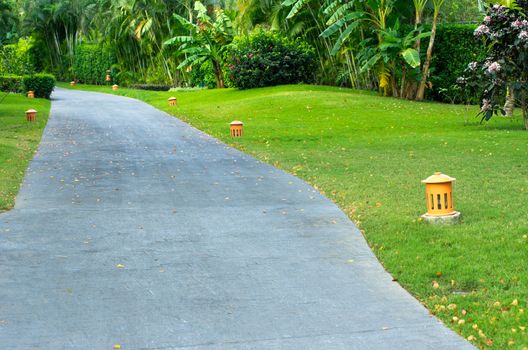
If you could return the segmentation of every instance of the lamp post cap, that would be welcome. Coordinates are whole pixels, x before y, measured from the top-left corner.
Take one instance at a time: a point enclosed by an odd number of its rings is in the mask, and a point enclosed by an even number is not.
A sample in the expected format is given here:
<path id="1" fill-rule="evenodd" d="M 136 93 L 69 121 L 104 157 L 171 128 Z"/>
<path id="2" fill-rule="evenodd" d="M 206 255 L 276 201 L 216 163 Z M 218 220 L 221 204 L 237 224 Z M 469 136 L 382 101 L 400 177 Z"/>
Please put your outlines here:
<path id="1" fill-rule="evenodd" d="M 230 125 L 243 125 L 243 122 L 236 120 L 232 122 L 231 121 Z"/>
<path id="2" fill-rule="evenodd" d="M 25 112 L 27 113 L 34 113 L 38 112 L 34 109 L 30 109 Z"/>
<path id="3" fill-rule="evenodd" d="M 440 172 L 436 172 L 432 175 L 426 179 L 421 181 L 423 182 L 422 183 L 428 184 L 441 183 L 447 183 L 455 181 L 456 179 L 444 174 Z"/>
<path id="4" fill-rule="evenodd" d="M 169 100 L 169 101 L 178 99 L 175 97 L 171 97 L 167 99 Z"/>

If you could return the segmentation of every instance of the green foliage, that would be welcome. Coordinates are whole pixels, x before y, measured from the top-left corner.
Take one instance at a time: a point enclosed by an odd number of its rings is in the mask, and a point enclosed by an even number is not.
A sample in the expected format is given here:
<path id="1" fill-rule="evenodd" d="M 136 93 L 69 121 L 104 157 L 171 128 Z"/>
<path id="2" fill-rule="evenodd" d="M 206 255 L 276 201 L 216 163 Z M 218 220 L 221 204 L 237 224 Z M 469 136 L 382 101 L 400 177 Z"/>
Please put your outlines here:
<path id="1" fill-rule="evenodd" d="M 235 87 L 242 89 L 288 84 L 303 83 L 312 83 L 315 78 L 316 69 L 315 58 L 315 52 L 313 48 L 301 40 L 293 40 L 282 36 L 276 33 L 259 30 L 248 37 L 240 37 L 236 39 L 228 55 L 228 66 L 230 70 L 230 76 Z"/>
<path id="2" fill-rule="evenodd" d="M 190 82 L 191 86 L 196 87 L 206 87 L 211 89 L 216 87 L 216 80 L 214 70 L 211 62 L 207 61 L 201 64 L 193 66 L 190 75 Z M 234 87 L 233 83 L 229 75 L 229 69 L 223 70 L 223 74 L 224 82 L 225 87 Z"/>
<path id="3" fill-rule="evenodd" d="M 128 86 L 128 87 L 132 89 L 146 90 L 153 91 L 168 91 L 172 88 L 170 85 L 156 84 L 132 84 Z"/>
<path id="4" fill-rule="evenodd" d="M 32 76 L 24 76 L 23 81 L 24 90 L 27 91 L 31 90 L 35 92 L 36 97 L 49 99 L 54 89 L 56 82 L 56 80 L 54 76 L 50 74 L 36 74 Z"/>
<path id="5" fill-rule="evenodd" d="M 163 44 L 168 47 L 172 47 L 176 46 L 178 55 L 185 57 L 177 68 L 181 69 L 185 68 L 190 69 L 196 65 L 198 66 L 206 62 L 210 62 L 214 71 L 217 88 L 225 88 L 225 83 L 223 78 L 224 74 L 222 64 L 223 58 L 229 44 L 232 42 L 234 35 L 233 25 L 231 19 L 222 11 L 217 11 L 214 18 L 210 16 L 207 9 L 199 0 L 194 3 L 194 12 L 196 12 L 196 24 L 176 14 L 174 16 L 178 21 L 183 29 L 187 31 L 188 35 L 182 35 L 174 36 Z"/>
<path id="6" fill-rule="evenodd" d="M 432 64 L 432 73 L 430 79 L 432 85 L 432 89 L 428 91 L 428 97 L 438 101 L 462 103 L 465 100 L 460 89 L 457 84 L 457 79 L 463 75 L 464 71 L 470 62 L 477 61 L 485 55 L 485 48 L 483 42 L 475 39 L 473 33 L 477 25 L 457 25 L 449 24 L 438 27 Z"/>
<path id="7" fill-rule="evenodd" d="M 35 70 L 32 52 L 33 40 L 30 38 L 26 39 L 20 39 L 17 43 L 6 45 L 0 48 L 0 74 L 8 74 L 19 75 L 32 74 Z"/>
<path id="8" fill-rule="evenodd" d="M 115 56 L 112 51 L 99 45 L 82 44 L 76 48 L 73 69 L 73 78 L 83 83 L 92 84 L 106 84 L 105 80 L 107 72 L 116 62 Z M 115 83 L 115 74 L 113 74 L 114 81 Z"/>
<path id="9" fill-rule="evenodd" d="M 22 76 L 10 75 L 0 75 L 0 91 L 7 92 L 11 92 L 20 93 L 24 91 L 23 84 L 23 78 Z"/>
<path id="10" fill-rule="evenodd" d="M 18 18 L 14 4 L 9 0 L 0 0 L 0 45 L 10 42 L 16 37 L 17 26 L 18 22 Z"/>

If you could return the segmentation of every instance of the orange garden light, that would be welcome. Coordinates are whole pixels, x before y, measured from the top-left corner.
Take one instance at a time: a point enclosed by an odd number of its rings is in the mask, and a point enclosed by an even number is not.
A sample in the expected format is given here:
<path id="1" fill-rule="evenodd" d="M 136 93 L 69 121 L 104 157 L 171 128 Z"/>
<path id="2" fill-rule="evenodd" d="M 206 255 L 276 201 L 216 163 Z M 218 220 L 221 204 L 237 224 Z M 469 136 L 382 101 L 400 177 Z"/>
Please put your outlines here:
<path id="1" fill-rule="evenodd" d="M 175 97 L 170 97 L 168 100 L 170 106 L 176 106 L 177 104 L 177 98 Z"/>
<path id="2" fill-rule="evenodd" d="M 29 122 L 35 122 L 37 117 L 37 111 L 35 109 L 31 109 L 26 111 L 26 120 Z"/>
<path id="3" fill-rule="evenodd" d="M 427 221 L 434 223 L 452 223 L 457 222 L 460 218 L 460 212 L 455 211 L 453 199 L 453 183 L 456 179 L 444 174 L 437 172 L 435 174 L 422 181 L 426 187 L 426 193 L 427 213 L 421 216 Z"/>
<path id="4" fill-rule="evenodd" d="M 243 133 L 243 122 L 239 121 L 234 121 L 230 123 L 230 127 L 231 137 L 242 137 Z"/>

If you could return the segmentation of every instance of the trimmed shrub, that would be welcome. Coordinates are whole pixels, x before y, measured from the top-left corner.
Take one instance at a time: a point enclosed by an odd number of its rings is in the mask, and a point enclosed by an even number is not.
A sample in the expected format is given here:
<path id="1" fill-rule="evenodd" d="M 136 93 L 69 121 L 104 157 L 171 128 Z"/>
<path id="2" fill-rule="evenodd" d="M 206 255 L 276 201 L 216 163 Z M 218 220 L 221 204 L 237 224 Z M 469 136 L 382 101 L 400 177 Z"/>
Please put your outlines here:
<path id="1" fill-rule="evenodd" d="M 451 24 L 439 26 L 435 42 L 430 80 L 432 83 L 432 89 L 428 91 L 429 98 L 438 101 L 456 103 L 464 102 L 465 98 L 461 89 L 456 82 L 458 78 L 464 75 L 464 71 L 470 62 L 478 61 L 485 56 L 485 48 L 483 42 L 475 38 L 473 33 L 477 26 L 469 24 Z M 427 49 L 428 40 L 423 41 L 422 48 Z"/>
<path id="2" fill-rule="evenodd" d="M 36 97 L 49 99 L 53 91 L 55 86 L 56 80 L 54 76 L 49 74 L 36 74 L 32 76 L 24 76 L 23 80 L 24 91 L 34 90 Z"/>
<path id="3" fill-rule="evenodd" d="M 24 92 L 23 85 L 23 78 L 22 76 L 10 75 L 1 75 L 0 78 L 0 91 L 7 92 L 11 92 L 20 93 Z"/>
<path id="4" fill-rule="evenodd" d="M 128 86 L 129 88 L 136 89 L 144 90 L 157 91 L 168 91 L 171 89 L 171 85 L 154 84 L 133 84 Z"/>
<path id="5" fill-rule="evenodd" d="M 105 80 L 107 72 L 116 63 L 116 59 L 114 53 L 108 49 L 98 45 L 85 44 L 77 46 L 73 66 L 73 78 L 82 83 L 91 84 L 106 84 Z M 116 79 L 116 72 L 112 71 L 111 74 L 113 79 L 112 83 L 118 83 Z"/>
<path id="6" fill-rule="evenodd" d="M 27 74 L 31 74 L 36 70 L 32 53 L 33 41 L 30 37 L 29 39 L 19 39 L 17 43 L 3 46 L 0 46 L 0 74 L 16 75 L 21 76 Z"/>
<path id="7" fill-rule="evenodd" d="M 285 84 L 306 83 L 312 83 L 315 79 L 316 68 L 315 59 L 315 52 L 313 48 L 301 40 L 291 40 L 276 33 L 259 30 L 246 38 L 235 38 L 234 45 L 228 55 L 228 65 L 230 72 L 230 77 L 235 87 L 245 89 Z"/>

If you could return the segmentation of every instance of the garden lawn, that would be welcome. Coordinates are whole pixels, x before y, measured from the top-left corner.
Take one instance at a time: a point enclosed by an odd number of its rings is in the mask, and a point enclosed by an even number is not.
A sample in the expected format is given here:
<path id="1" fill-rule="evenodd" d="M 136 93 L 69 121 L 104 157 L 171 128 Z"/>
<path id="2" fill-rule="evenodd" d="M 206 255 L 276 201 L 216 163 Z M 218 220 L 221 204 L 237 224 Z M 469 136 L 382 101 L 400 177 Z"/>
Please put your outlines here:
<path id="1" fill-rule="evenodd" d="M 481 348 L 528 349 L 528 247 L 528 131 L 522 130 L 522 121 L 518 115 L 515 119 L 493 118 L 490 123 L 481 125 L 476 117 L 477 108 L 433 103 L 419 103 L 400 100 L 340 88 L 297 85 L 241 91 L 231 89 L 190 92 L 154 92 L 123 89 L 113 92 L 106 86 L 79 86 L 75 88 L 119 94 L 143 100 L 260 159 L 305 179 L 338 204 L 354 221 L 363 232 L 374 252 L 394 278 L 448 325 Z M 422 221 L 419 216 L 426 211 L 424 186 L 420 181 L 438 170 L 457 178 L 455 189 L 455 205 L 463 214 L 463 223 L 452 226 L 433 226 Z M 245 122 L 245 136 L 240 139 L 229 138 L 229 122 L 236 119 Z M 168 107 L 167 98 L 174 95 L 178 98 L 178 107 Z"/>
<path id="2" fill-rule="evenodd" d="M 31 99 L 19 94 L 10 94 L 4 101 L 0 103 L 0 212 L 10 209 L 14 206 L 15 198 L 18 191 L 27 167 L 36 150 L 41 138 L 42 133 L 47 122 L 50 106 L 50 101 L 43 99 Z M 26 122 L 25 111 L 31 108 L 38 110 L 37 122 L 33 123 Z"/>

